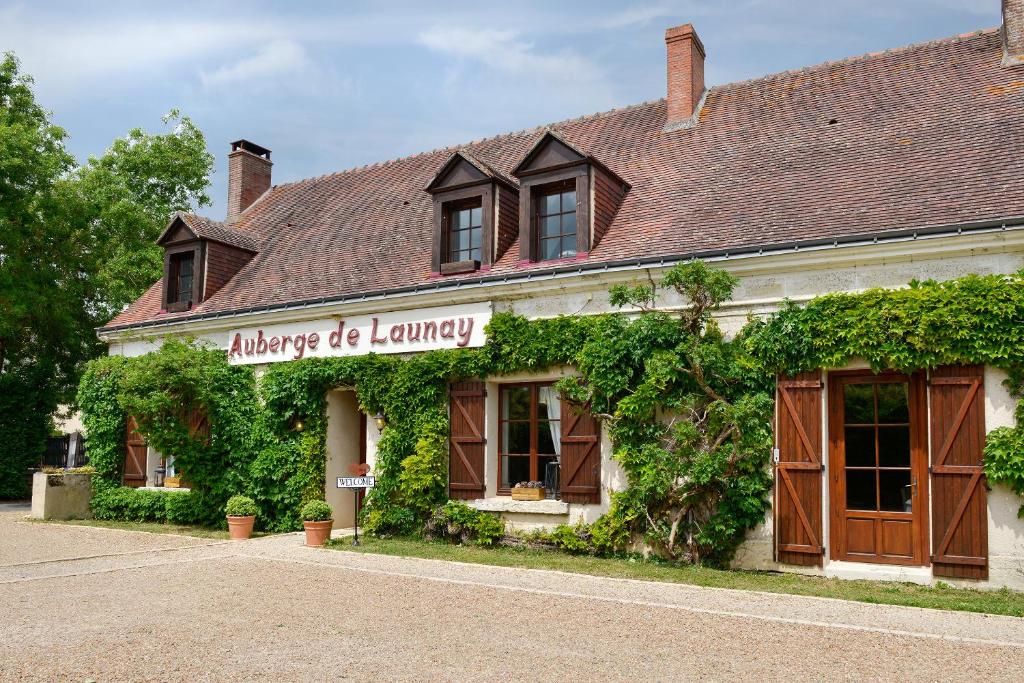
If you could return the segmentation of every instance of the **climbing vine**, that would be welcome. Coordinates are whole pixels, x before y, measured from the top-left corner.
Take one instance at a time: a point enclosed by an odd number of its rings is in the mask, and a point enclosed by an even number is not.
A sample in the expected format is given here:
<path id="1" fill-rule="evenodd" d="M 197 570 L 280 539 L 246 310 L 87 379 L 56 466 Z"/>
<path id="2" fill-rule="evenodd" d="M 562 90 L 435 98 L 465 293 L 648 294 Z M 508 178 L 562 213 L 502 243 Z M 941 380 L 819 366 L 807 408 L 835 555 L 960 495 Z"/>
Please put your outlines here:
<path id="1" fill-rule="evenodd" d="M 97 477 L 93 505 L 103 515 L 223 523 L 222 505 L 232 493 L 251 495 L 260 507 L 260 521 L 272 530 L 298 529 L 301 503 L 323 497 L 327 426 L 327 392 L 340 387 L 354 389 L 363 412 L 384 414 L 387 424 L 378 441 L 374 475 L 379 479 L 363 507 L 367 529 L 380 534 L 417 532 L 446 499 L 448 423 L 446 389 L 449 381 L 573 365 L 581 378 L 561 381 L 559 388 L 603 418 L 629 485 L 614 494 L 610 511 L 593 524 L 563 527 L 556 536 L 564 547 L 587 552 L 617 552 L 639 541 L 660 554 L 679 560 L 720 564 L 727 562 L 748 529 L 763 520 L 771 483 L 769 464 L 771 399 L 775 374 L 842 365 L 859 356 L 876 368 L 908 370 L 950 363 L 983 363 L 1007 369 L 1014 389 L 1020 387 L 1024 355 L 1024 276 L 971 276 L 948 282 L 914 282 L 907 289 L 828 295 L 749 323 L 740 334 L 728 340 L 714 323 L 713 311 L 728 299 L 735 283 L 730 277 L 696 262 L 672 269 L 658 286 L 674 290 L 693 307 L 677 315 L 654 310 L 655 289 L 648 285 L 613 289 L 612 303 L 645 309 L 634 317 L 613 314 L 532 320 L 506 313 L 493 315 L 482 348 L 436 351 L 406 357 L 383 355 L 293 361 L 271 365 L 258 380 L 247 367 L 229 366 L 223 352 L 169 339 L 160 350 L 139 358 L 103 358 L 90 364 L 79 393 Z M 174 454 L 194 484 L 192 494 L 163 496 L 120 488 L 126 417 L 135 414 L 141 430 L 157 451 Z M 1004 427 L 989 433 L 985 467 L 989 478 L 1024 495 L 1024 438 L 1020 427 Z M 208 439 L 190 433 L 183 406 L 205 409 L 210 426 Z"/>

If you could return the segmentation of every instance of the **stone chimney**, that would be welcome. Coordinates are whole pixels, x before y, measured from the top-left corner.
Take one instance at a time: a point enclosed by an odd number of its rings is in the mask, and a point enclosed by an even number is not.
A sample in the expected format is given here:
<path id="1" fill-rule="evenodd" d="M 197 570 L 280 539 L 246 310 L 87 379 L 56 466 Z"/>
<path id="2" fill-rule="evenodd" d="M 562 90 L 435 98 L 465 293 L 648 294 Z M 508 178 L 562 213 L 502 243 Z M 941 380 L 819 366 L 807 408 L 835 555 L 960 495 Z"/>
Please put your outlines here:
<path id="1" fill-rule="evenodd" d="M 231 151 L 228 156 L 228 187 L 227 220 L 229 224 L 237 222 L 242 212 L 271 187 L 271 171 L 270 150 L 243 139 L 231 143 Z"/>
<path id="2" fill-rule="evenodd" d="M 667 113 L 666 130 L 673 130 L 693 125 L 691 120 L 704 93 L 704 71 L 705 49 L 691 23 L 666 29 L 665 37 L 667 52 Z"/>
<path id="3" fill-rule="evenodd" d="M 1002 30 L 1003 47 L 1004 49 L 1002 62 L 1004 66 L 1011 66 L 1024 64 L 1024 0 L 1002 0 L 1002 15 L 1003 19 Z"/>

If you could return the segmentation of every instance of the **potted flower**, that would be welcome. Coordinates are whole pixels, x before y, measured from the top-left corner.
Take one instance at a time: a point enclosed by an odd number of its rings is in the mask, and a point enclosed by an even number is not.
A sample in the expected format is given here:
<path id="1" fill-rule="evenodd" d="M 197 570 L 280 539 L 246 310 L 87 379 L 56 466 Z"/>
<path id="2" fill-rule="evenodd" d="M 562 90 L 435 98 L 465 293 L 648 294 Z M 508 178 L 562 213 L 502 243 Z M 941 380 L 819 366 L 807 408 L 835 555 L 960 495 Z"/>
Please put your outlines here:
<path id="1" fill-rule="evenodd" d="M 230 498 L 225 507 L 230 536 L 231 540 L 247 540 L 251 535 L 256 515 L 258 511 L 257 505 L 253 499 L 242 495 L 235 495 Z"/>
<path id="2" fill-rule="evenodd" d="M 330 535 L 333 523 L 333 511 L 329 504 L 322 500 L 311 500 L 303 506 L 300 513 L 302 518 L 306 536 L 306 545 L 310 547 L 321 547 Z"/>
<path id="3" fill-rule="evenodd" d="M 537 481 L 527 481 L 518 483 L 512 488 L 511 493 L 513 500 L 534 501 L 545 500 L 546 494 L 543 482 Z"/>

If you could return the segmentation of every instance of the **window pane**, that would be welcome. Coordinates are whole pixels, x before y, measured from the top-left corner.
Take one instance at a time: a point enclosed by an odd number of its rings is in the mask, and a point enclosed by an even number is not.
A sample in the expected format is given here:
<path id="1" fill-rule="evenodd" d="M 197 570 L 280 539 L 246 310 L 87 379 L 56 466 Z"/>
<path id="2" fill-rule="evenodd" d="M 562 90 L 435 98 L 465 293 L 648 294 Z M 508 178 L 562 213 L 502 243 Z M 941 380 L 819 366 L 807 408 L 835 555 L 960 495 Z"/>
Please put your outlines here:
<path id="1" fill-rule="evenodd" d="M 193 260 L 191 257 L 185 257 L 180 260 L 179 272 L 182 277 L 191 277 L 192 274 Z"/>
<path id="2" fill-rule="evenodd" d="M 910 467 L 910 438 L 909 427 L 879 427 L 879 465 L 883 467 Z"/>
<path id="3" fill-rule="evenodd" d="M 899 383 L 878 385 L 878 422 L 883 423 L 909 423 L 909 415 L 908 384 L 901 382 Z"/>
<path id="4" fill-rule="evenodd" d="M 538 404 L 537 413 L 538 419 L 543 420 L 552 419 L 556 420 L 560 419 L 561 413 L 561 401 L 557 389 L 551 385 L 538 387 Z"/>
<path id="5" fill-rule="evenodd" d="M 846 496 L 847 509 L 866 510 L 876 510 L 876 470 L 846 470 L 846 483 L 847 487 Z"/>
<path id="6" fill-rule="evenodd" d="M 482 234 L 482 229 L 478 227 L 472 229 L 469 231 L 470 237 L 470 246 L 473 248 L 479 248 L 481 244 Z"/>
<path id="7" fill-rule="evenodd" d="M 502 456 L 502 488 L 512 488 L 515 484 L 529 480 L 529 457 L 517 456 Z"/>
<path id="8" fill-rule="evenodd" d="M 537 453 L 557 455 L 560 451 L 559 445 L 556 445 L 556 439 L 560 439 L 560 421 L 556 420 L 550 421 L 538 421 L 537 425 L 538 433 L 538 440 Z"/>
<path id="9" fill-rule="evenodd" d="M 558 236 L 560 233 L 560 217 L 557 215 L 541 218 L 540 223 L 541 238 L 547 237 Z"/>
<path id="10" fill-rule="evenodd" d="M 846 384 L 844 388 L 844 400 L 845 420 L 846 424 L 874 424 L 874 384 Z"/>
<path id="11" fill-rule="evenodd" d="M 455 212 L 456 218 L 454 222 L 455 227 L 461 229 L 469 227 L 470 223 L 470 210 L 460 210 Z"/>
<path id="12" fill-rule="evenodd" d="M 845 449 L 846 467 L 872 467 L 876 466 L 875 457 L 875 431 L 873 427 L 845 427 Z"/>
<path id="13" fill-rule="evenodd" d="M 473 226 L 480 226 L 482 223 L 482 207 L 477 207 L 472 209 L 471 208 L 470 224 Z"/>
<path id="14" fill-rule="evenodd" d="M 551 260 L 560 258 L 560 248 L 561 240 L 557 237 L 546 239 L 541 240 L 541 260 Z"/>
<path id="15" fill-rule="evenodd" d="M 576 213 L 566 214 L 562 216 L 561 231 L 564 234 L 575 234 L 577 225 L 576 218 Z"/>
<path id="16" fill-rule="evenodd" d="M 563 237 L 561 241 L 561 249 L 560 256 L 563 258 L 569 258 L 575 256 L 576 252 L 576 239 L 575 235 L 568 235 L 570 236 Z"/>
<path id="17" fill-rule="evenodd" d="M 481 249 L 478 247 L 467 252 L 466 260 L 470 260 L 481 261 Z"/>
<path id="18" fill-rule="evenodd" d="M 540 206 L 541 214 L 544 215 L 557 214 L 560 210 L 560 194 L 553 194 L 542 197 Z"/>
<path id="19" fill-rule="evenodd" d="M 909 470 L 882 470 L 879 477 L 880 489 L 880 509 L 884 511 L 895 511 L 912 512 L 911 481 L 911 474 Z"/>
<path id="20" fill-rule="evenodd" d="M 470 246 L 470 238 L 471 230 L 461 230 L 453 233 L 453 240 L 457 249 L 462 250 L 468 249 Z"/>
<path id="21" fill-rule="evenodd" d="M 502 453 L 513 454 L 529 454 L 530 450 L 530 426 L 529 422 L 507 422 L 503 424 L 503 434 Z"/>
<path id="22" fill-rule="evenodd" d="M 530 419 L 530 387 L 505 387 L 503 390 L 503 419 L 522 420 Z"/>
<path id="23" fill-rule="evenodd" d="M 561 209 L 562 212 L 575 212 L 576 208 L 576 192 L 573 190 L 562 194 Z"/>

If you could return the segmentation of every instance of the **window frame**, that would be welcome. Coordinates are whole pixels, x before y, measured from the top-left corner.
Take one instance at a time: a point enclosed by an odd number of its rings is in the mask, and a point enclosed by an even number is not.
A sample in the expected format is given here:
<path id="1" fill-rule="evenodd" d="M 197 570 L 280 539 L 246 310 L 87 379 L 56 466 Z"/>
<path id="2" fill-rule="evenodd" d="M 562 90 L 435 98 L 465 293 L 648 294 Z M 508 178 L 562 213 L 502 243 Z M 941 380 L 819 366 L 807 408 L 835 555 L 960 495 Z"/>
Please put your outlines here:
<path id="1" fill-rule="evenodd" d="M 560 454 L 538 454 L 539 421 L 538 423 L 539 388 L 555 385 L 555 379 L 546 381 L 502 383 L 498 385 L 497 446 L 496 489 L 497 495 L 511 495 L 511 488 L 516 482 L 511 482 L 507 488 L 502 485 L 504 471 L 503 458 L 508 455 L 529 458 L 530 481 L 544 481 L 544 475 L 539 470 L 539 457 L 554 455 L 557 459 Z M 530 427 L 529 454 L 510 454 L 505 452 L 504 426 L 509 420 L 504 417 L 506 390 L 526 387 L 530 389 L 530 415 L 527 421 Z M 561 427 L 561 411 L 557 418 L 544 420 L 543 422 L 558 421 Z"/>
<path id="2" fill-rule="evenodd" d="M 442 266 L 450 264 L 460 264 L 466 262 L 475 262 L 475 269 L 479 267 L 483 260 L 484 244 L 485 220 L 483 216 L 483 197 L 478 195 L 459 200 L 453 200 L 443 203 L 443 223 Z M 475 209 L 479 208 L 481 212 L 481 217 L 479 226 L 470 225 L 467 229 L 472 234 L 474 227 L 480 229 L 480 259 L 453 259 L 452 237 L 454 233 L 462 231 L 456 228 L 452 219 L 456 212 Z M 472 252 L 473 248 L 471 245 L 468 251 Z"/>
<path id="3" fill-rule="evenodd" d="M 178 312 L 190 310 L 195 306 L 202 302 L 205 269 L 204 258 L 205 250 L 201 239 L 185 244 L 169 246 L 165 249 L 163 289 L 162 303 L 165 312 Z M 190 300 L 178 303 L 176 275 L 173 266 L 174 261 L 191 254 L 192 262 L 192 288 Z"/>
<path id="4" fill-rule="evenodd" d="M 564 168 L 538 172 L 520 177 L 520 199 L 519 203 L 520 217 L 520 260 L 524 263 L 533 263 L 544 262 L 551 263 L 586 258 L 589 254 L 591 234 L 591 164 L 581 161 Z M 540 227 L 538 218 L 537 201 L 545 194 L 546 188 L 563 183 L 568 184 L 575 181 L 576 201 L 576 253 L 574 257 L 546 260 L 540 259 L 539 244 Z"/>
<path id="5" fill-rule="evenodd" d="M 536 242 L 535 249 L 539 262 L 548 261 L 556 261 L 566 259 L 574 259 L 578 253 L 579 214 L 580 196 L 576 194 L 575 205 L 572 214 L 576 220 L 576 227 L 571 236 L 573 252 L 572 256 L 563 256 L 563 247 L 569 235 L 562 231 L 562 217 L 570 213 L 562 210 L 561 197 L 568 192 L 576 193 L 576 183 L 570 179 L 549 184 L 538 186 L 534 189 L 533 206 L 533 217 L 536 227 L 533 238 Z M 559 232 L 558 237 L 545 237 L 542 232 L 543 219 L 556 215 L 559 216 Z M 545 241 L 559 239 L 559 256 L 552 258 L 543 258 L 544 251 L 543 246 Z M 551 214 L 543 214 L 545 199 L 555 195 L 559 196 L 559 212 Z"/>
<path id="6" fill-rule="evenodd" d="M 493 256 L 494 234 L 496 227 L 494 223 L 494 209 L 495 183 L 489 180 L 466 187 L 438 192 L 433 195 L 434 215 L 434 235 L 432 255 L 432 272 L 442 275 L 471 272 L 491 265 Z M 449 262 L 448 240 L 449 206 L 474 200 L 479 201 L 482 209 L 481 259 L 455 262 Z"/>

